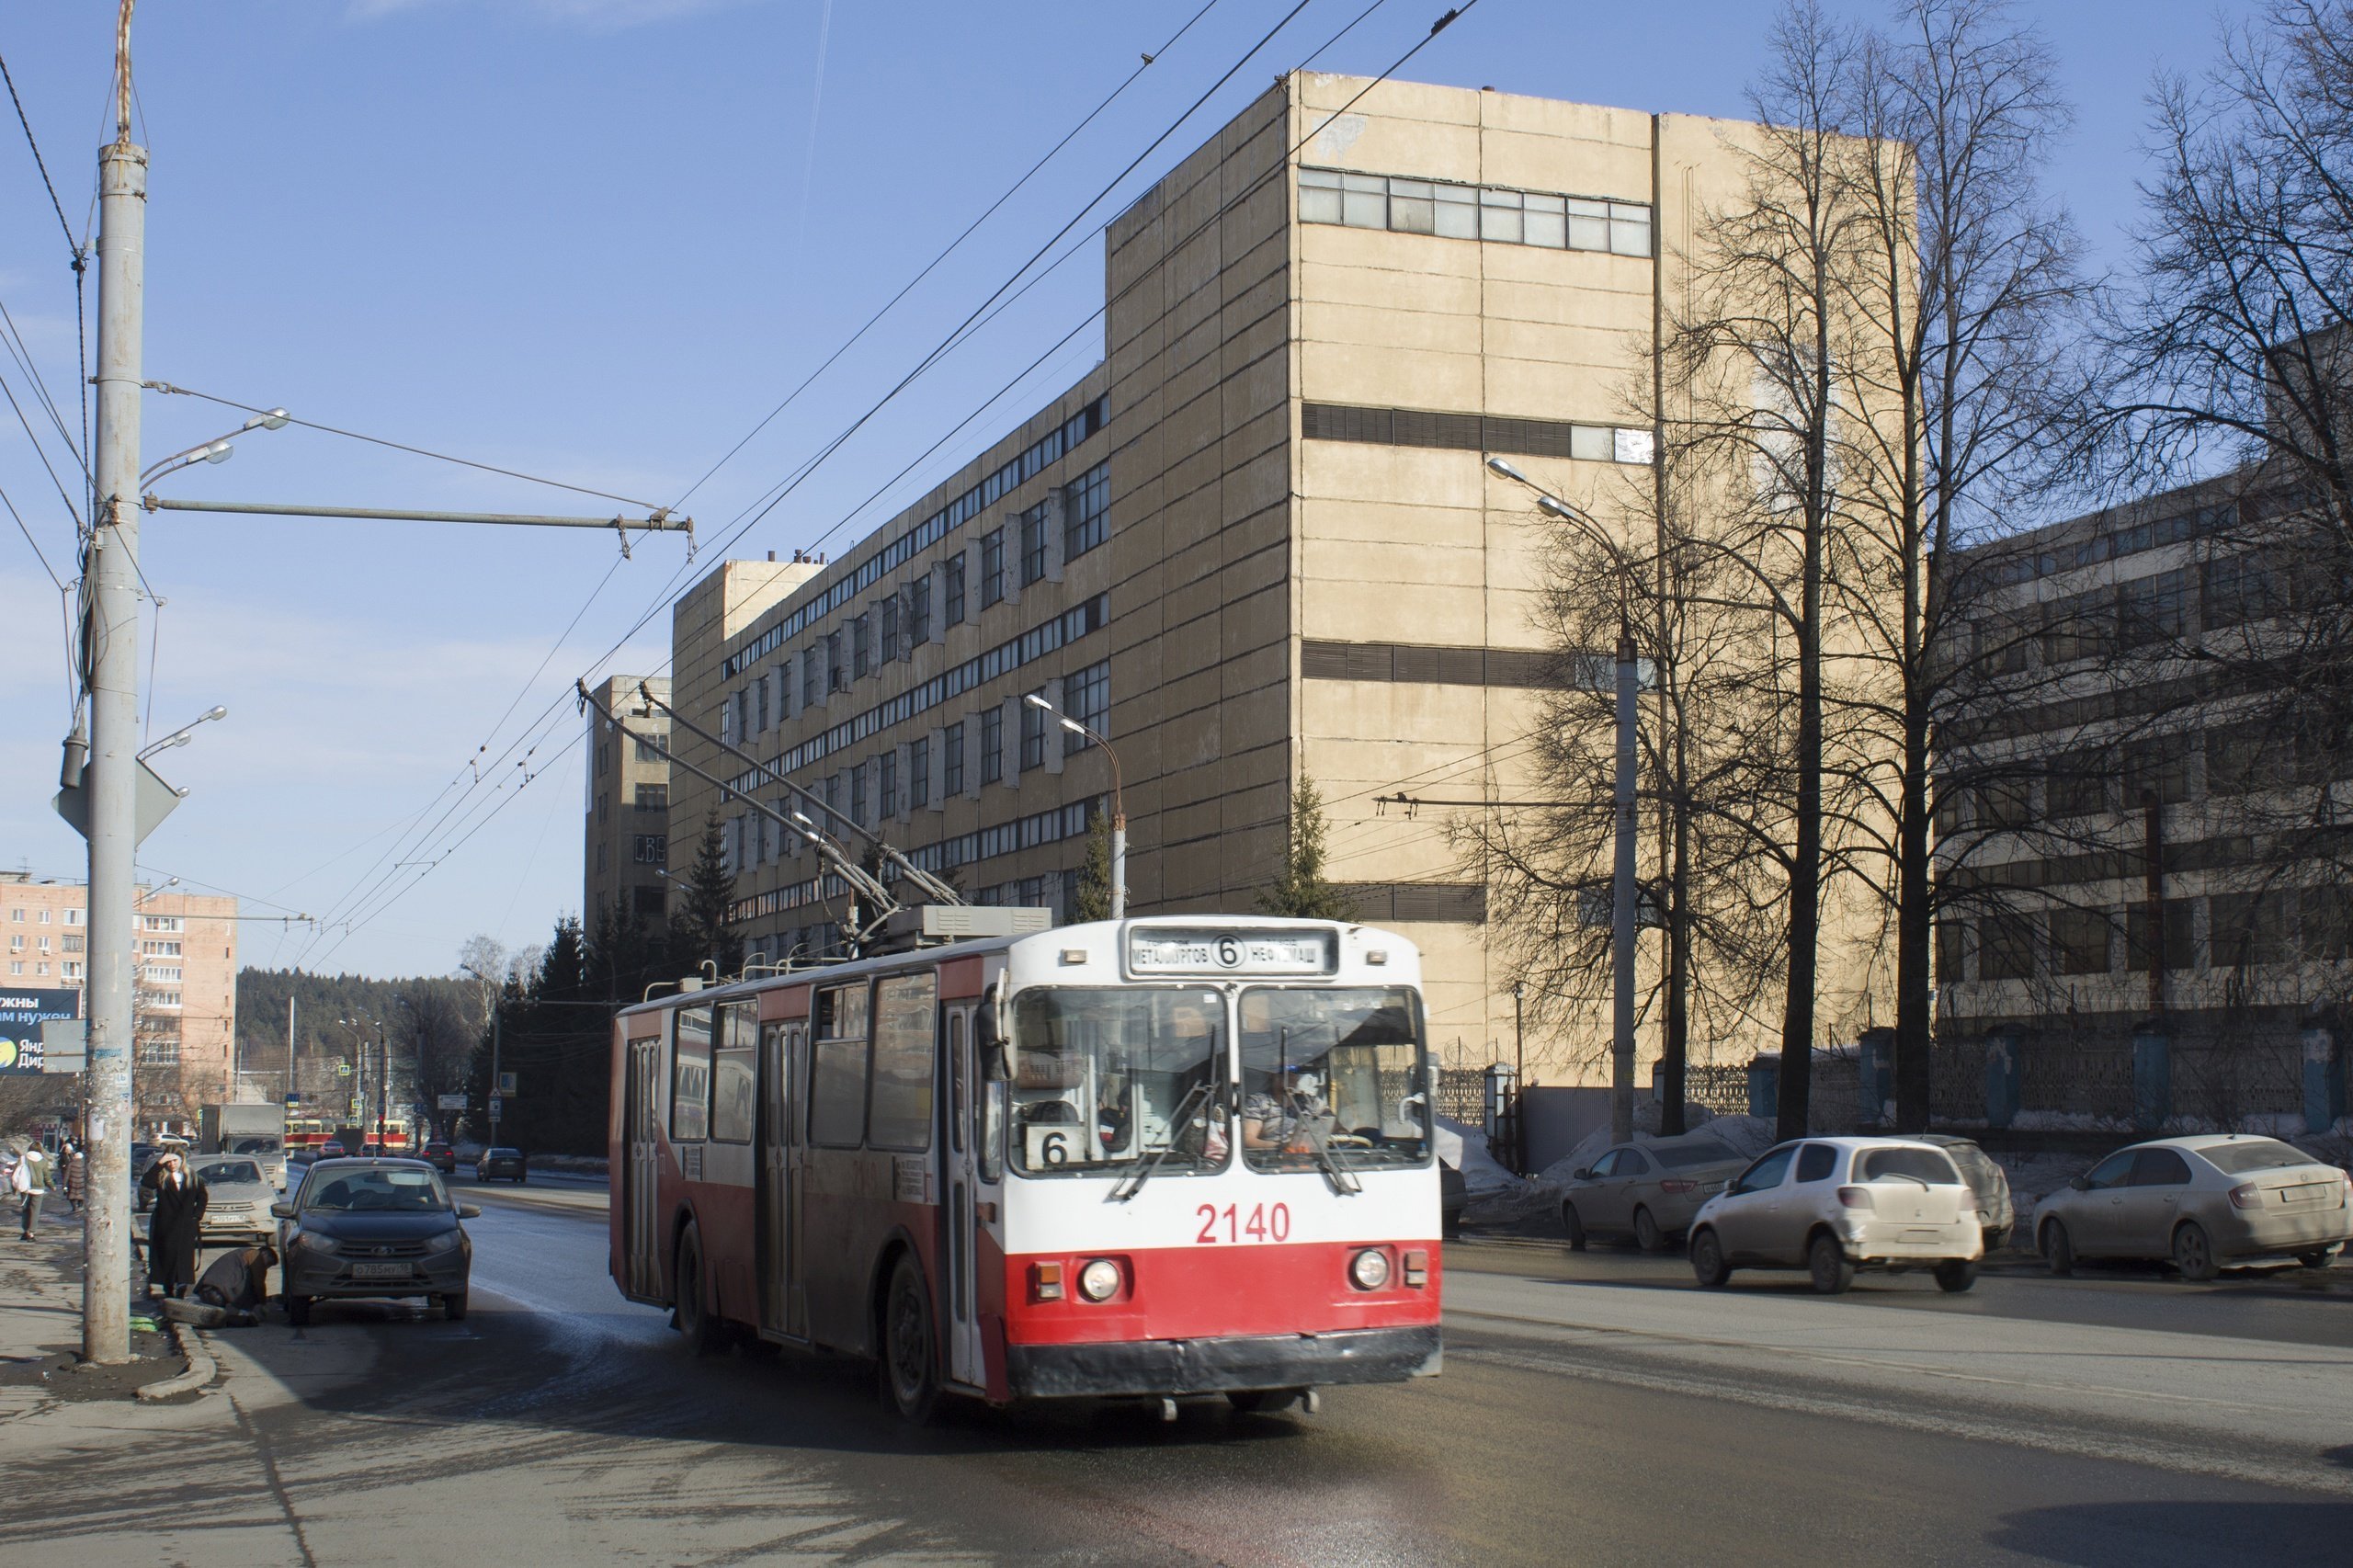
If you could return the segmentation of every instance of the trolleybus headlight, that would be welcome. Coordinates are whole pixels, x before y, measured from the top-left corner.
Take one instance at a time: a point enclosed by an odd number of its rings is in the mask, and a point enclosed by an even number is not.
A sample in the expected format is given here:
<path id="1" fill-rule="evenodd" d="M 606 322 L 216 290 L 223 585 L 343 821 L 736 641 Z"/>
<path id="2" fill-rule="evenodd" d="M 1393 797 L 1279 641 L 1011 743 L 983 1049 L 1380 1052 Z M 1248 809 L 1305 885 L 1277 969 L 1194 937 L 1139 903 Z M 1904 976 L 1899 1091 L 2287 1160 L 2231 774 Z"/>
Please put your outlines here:
<path id="1" fill-rule="evenodd" d="M 1366 1290 L 1378 1290 L 1389 1282 L 1391 1268 L 1387 1255 L 1377 1247 L 1359 1251 L 1351 1261 L 1350 1276 L 1357 1288 Z"/>
<path id="2" fill-rule="evenodd" d="M 1086 1263 L 1080 1271 L 1078 1278 L 1079 1290 L 1087 1301 L 1097 1302 L 1107 1301 L 1117 1292 L 1120 1282 L 1120 1273 L 1118 1266 L 1110 1260 L 1098 1258 Z"/>

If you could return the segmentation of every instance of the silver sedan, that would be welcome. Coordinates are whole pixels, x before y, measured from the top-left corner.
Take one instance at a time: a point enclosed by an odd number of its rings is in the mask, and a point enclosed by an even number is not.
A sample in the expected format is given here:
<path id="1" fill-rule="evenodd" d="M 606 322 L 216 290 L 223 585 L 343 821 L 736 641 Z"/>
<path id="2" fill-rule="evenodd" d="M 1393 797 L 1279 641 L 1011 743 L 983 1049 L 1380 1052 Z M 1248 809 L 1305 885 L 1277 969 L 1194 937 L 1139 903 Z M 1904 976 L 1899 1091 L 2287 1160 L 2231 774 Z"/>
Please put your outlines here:
<path id="1" fill-rule="evenodd" d="M 2067 1275 L 2077 1258 L 2106 1257 L 2168 1260 L 2188 1280 L 2209 1280 L 2226 1264 L 2268 1257 L 2292 1257 L 2308 1267 L 2324 1267 L 2353 1234 L 2353 1186 L 2345 1173 L 2275 1139 L 2244 1135 L 2204 1135 L 2151 1141 L 2121 1149 L 2038 1205 L 2033 1223 L 2037 1245 L 2053 1274 Z"/>

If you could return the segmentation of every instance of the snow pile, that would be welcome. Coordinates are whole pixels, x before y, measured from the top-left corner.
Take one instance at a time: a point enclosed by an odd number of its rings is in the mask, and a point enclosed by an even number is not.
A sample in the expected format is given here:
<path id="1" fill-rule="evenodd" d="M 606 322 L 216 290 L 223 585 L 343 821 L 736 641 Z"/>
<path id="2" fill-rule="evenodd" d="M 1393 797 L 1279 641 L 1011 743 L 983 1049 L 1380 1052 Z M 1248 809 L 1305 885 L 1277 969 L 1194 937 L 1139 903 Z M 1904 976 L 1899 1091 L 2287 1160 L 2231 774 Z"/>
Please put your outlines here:
<path id="1" fill-rule="evenodd" d="M 1437 1118 L 1437 1152 L 1441 1161 L 1463 1174 L 1468 1194 L 1474 1200 L 1489 1196 L 1516 1193 L 1526 1184 L 1493 1158 L 1484 1132 L 1442 1116 Z"/>

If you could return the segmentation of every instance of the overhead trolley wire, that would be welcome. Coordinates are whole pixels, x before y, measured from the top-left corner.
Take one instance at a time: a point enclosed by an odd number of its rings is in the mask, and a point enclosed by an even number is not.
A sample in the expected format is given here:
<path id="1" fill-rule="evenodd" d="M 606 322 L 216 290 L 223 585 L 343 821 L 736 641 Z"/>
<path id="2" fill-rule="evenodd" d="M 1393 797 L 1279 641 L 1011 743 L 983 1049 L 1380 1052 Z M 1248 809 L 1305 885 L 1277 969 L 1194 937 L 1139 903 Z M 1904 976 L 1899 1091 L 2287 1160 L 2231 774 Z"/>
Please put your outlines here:
<path id="1" fill-rule="evenodd" d="M 926 370 L 968 336 L 972 330 L 993 313 L 993 309 L 1043 255 L 1050 251 L 1064 237 L 1131 173 L 1155 149 L 1168 139 L 1221 86 L 1232 77 L 1304 8 L 1310 0 L 1301 0 L 1232 67 L 1227 70 L 1211 89 L 1200 96 L 1182 115 L 1156 138 L 1144 153 L 1132 161 L 1113 182 L 1082 207 L 1076 215 L 1064 225 L 996 289 L 912 369 L 819 450 L 796 467 L 789 477 L 771 488 L 771 492 L 733 521 L 716 548 L 722 554 L 767 516 L 829 457 L 836 451 L 883 407 L 892 401 Z M 1312 131 L 1286 152 L 1285 156 L 1271 166 L 1267 171 L 1225 201 L 1190 232 L 1187 238 L 1197 235 L 1220 220 L 1268 181 L 1288 169 L 1290 157 L 1316 135 L 1350 109 L 1376 86 L 1388 79 L 1426 48 L 1448 27 L 1475 7 L 1480 0 L 1467 0 L 1466 4 L 1448 10 L 1438 18 L 1422 37 L 1417 40 L 1378 75 L 1369 81 L 1343 105 L 1327 116 Z M 683 563 L 674 574 L 662 591 L 663 597 L 634 621 L 620 639 L 582 675 L 583 679 L 593 674 L 640 630 L 667 605 L 670 589 L 686 570 Z M 1376 0 L 1315 52 L 1319 54 L 1380 6 L 1381 0 Z M 1108 301 L 1080 322 L 1062 341 L 1065 343 L 1079 331 L 1107 312 L 1109 305 Z M 561 708 L 565 699 L 559 695 L 533 723 L 533 728 L 550 713 Z M 849 519 L 846 517 L 820 535 L 815 542 L 821 542 L 846 525 Z M 470 838 L 480 829 L 478 824 L 457 843 L 450 846 L 450 851 Z M 1034 361 L 1015 378 L 1015 382 L 1030 372 L 1039 361 Z M 519 736 L 501 756 L 501 760 L 511 753 L 523 737 Z M 466 793 L 471 794 L 483 780 L 478 776 Z M 420 843 L 428 842 L 440 826 L 437 824 Z M 1008 389 L 1001 389 L 987 401 L 992 403 Z M 1108 221 L 1093 233 L 1099 233 L 1109 226 Z M 444 787 L 443 795 L 458 782 L 453 778 L 451 785 Z M 364 918 L 372 919 L 381 909 L 370 913 Z M 442 856 L 432 862 L 437 865 L 446 857 L 446 850 Z M 445 812 L 441 821 L 448 822 L 449 813 Z M 1049 355 L 1063 346 L 1058 343 Z M 1120 297 L 1123 298 L 1128 290 L 1122 290 Z"/>

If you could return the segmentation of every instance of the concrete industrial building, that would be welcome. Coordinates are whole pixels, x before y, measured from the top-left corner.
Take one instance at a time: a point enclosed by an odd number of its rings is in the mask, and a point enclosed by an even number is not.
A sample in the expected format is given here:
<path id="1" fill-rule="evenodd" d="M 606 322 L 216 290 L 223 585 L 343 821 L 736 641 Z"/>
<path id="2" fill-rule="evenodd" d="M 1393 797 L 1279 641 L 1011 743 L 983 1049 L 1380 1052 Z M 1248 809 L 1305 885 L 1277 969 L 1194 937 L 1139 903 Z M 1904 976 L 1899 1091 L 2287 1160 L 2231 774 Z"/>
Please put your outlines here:
<path id="1" fill-rule="evenodd" d="M 658 701 L 670 701 L 672 686 L 666 677 L 612 676 L 595 690 L 596 708 L 588 714 L 588 764 L 584 816 L 584 920 L 592 933 L 602 919 L 626 912 L 649 924 L 663 922 L 669 911 L 670 766 L 665 750 L 670 721 L 640 693 L 640 680 Z M 631 741 L 600 715 L 616 713 L 638 739 Z"/>
<path id="2" fill-rule="evenodd" d="M 142 1126 L 191 1119 L 199 1104 L 230 1099 L 234 1061 L 238 904 L 236 899 L 142 885 L 135 892 L 134 1088 L 136 1113 Z M 87 887 L 85 882 L 35 878 L 24 872 L 0 872 L 0 933 L 5 933 L 5 983 L 11 987 L 82 991 L 85 983 Z"/>
<path id="3" fill-rule="evenodd" d="M 1700 205 L 1744 189 L 1738 124 L 1410 84 L 1301 74 L 1285 78 L 1118 217 L 1106 233 L 1106 361 L 834 562 L 726 562 L 678 602 L 672 664 L 680 710 L 870 824 L 983 901 L 1068 906 L 1090 812 L 1109 806 L 1109 766 L 1020 699 L 1034 691 L 1108 735 L 1124 769 L 1132 913 L 1245 910 L 1279 870 L 1292 784 L 1310 776 L 1327 801 L 1331 865 L 1364 919 L 1404 930 L 1424 949 L 1432 1044 L 1451 1065 L 1512 1055 L 1511 985 L 1483 939 L 1486 891 L 1465 879 L 1441 815 L 1381 814 L 1376 796 L 1410 788 L 1509 800 L 1552 665 L 1537 617 L 1541 537 L 1528 494 L 1485 471 L 1484 455 L 1506 453 L 1550 488 L 1580 502 L 1650 484 L 1654 447 L 1651 346 Z M 830 939 L 813 857 L 682 770 L 672 781 L 674 817 L 693 831 L 716 809 L 738 870 L 740 926 L 755 951 L 818 950 Z M 1555 1083 L 1602 1072 L 1593 1043 L 1528 1040 L 1529 1071 Z M 1853 1028 L 1859 969 L 1824 955 L 1824 1028 Z M 1694 1059 L 1740 1060 L 1774 1040 L 1767 1023 L 1694 1044 Z M 754 789 L 756 777 L 683 733 L 678 756 Z"/>

